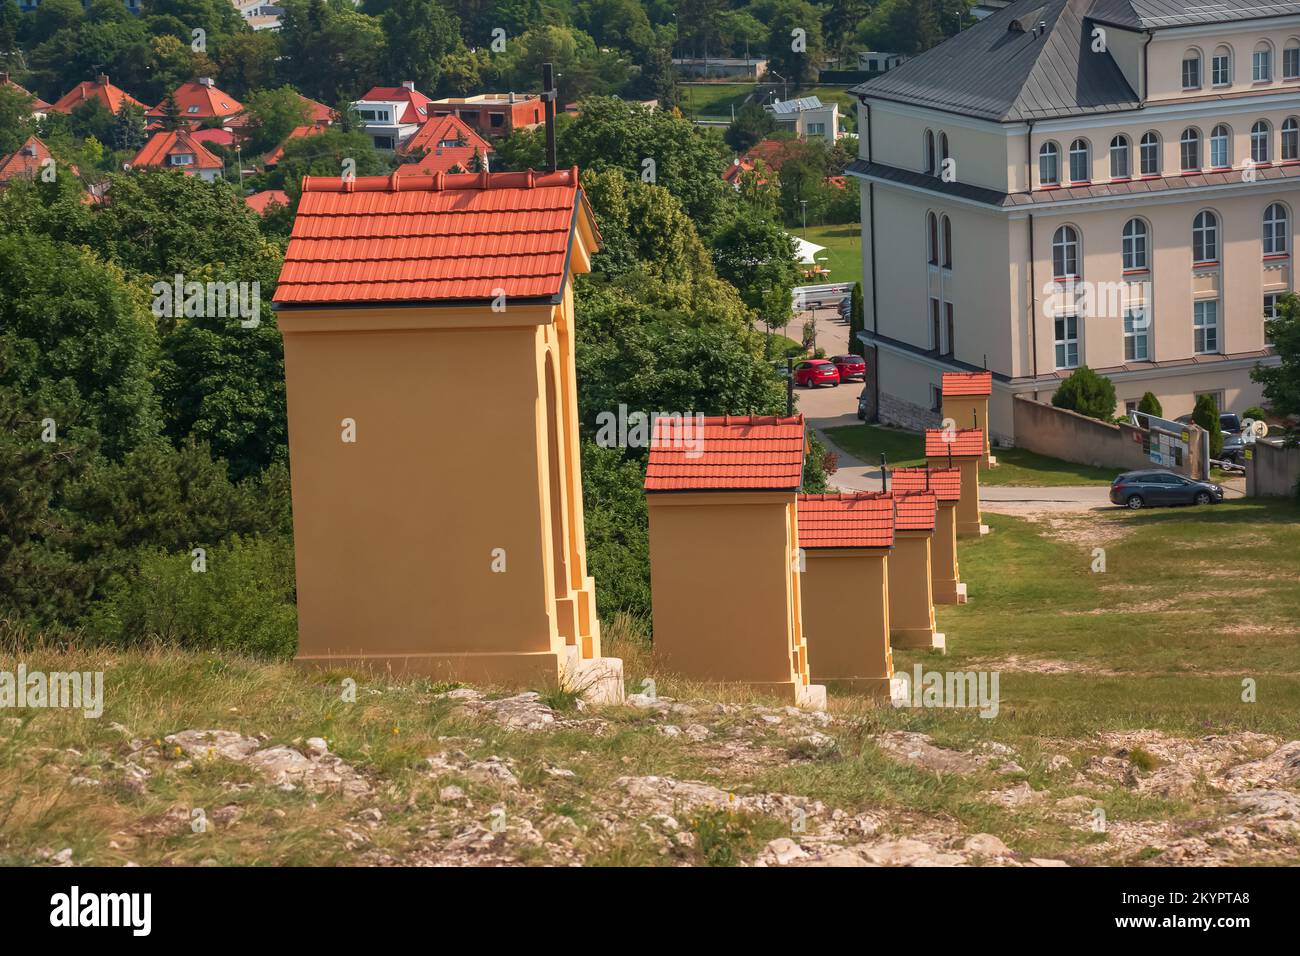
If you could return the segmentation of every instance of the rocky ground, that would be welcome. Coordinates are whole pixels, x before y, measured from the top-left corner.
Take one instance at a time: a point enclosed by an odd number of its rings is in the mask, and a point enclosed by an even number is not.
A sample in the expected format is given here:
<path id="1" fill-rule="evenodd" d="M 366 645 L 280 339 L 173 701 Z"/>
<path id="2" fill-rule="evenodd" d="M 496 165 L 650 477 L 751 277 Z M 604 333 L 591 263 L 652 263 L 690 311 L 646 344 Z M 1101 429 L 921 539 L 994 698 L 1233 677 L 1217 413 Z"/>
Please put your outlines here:
<path id="1" fill-rule="evenodd" d="M 248 862 L 262 833 L 315 819 L 310 838 L 330 848 L 318 857 L 358 865 L 565 865 L 635 863 L 777 866 L 1060 866 L 1103 863 L 1218 864 L 1300 863 L 1300 742 L 1250 732 L 1186 740 L 1147 730 L 1103 734 L 1091 740 L 1047 740 L 1023 749 L 992 741 L 946 747 L 924 732 L 885 728 L 869 711 L 814 713 L 788 708 L 632 695 L 625 707 L 554 709 L 535 693 L 496 697 L 461 687 L 432 697 L 460 733 L 440 736 L 416 764 L 392 770 L 374 751 L 343 759 L 322 736 L 271 744 L 269 736 L 214 728 L 186 729 L 150 740 L 114 723 L 115 742 L 89 752 L 29 750 L 28 771 L 60 780 L 67 794 L 117 806 L 98 846 L 33 846 L 30 863 Z M 910 807 L 880 791 L 890 783 L 953 797 L 949 804 Z M 155 799 L 183 791 L 197 778 L 221 796 L 196 809 L 193 799 L 162 807 Z M 176 849 L 206 834 L 219 849 L 207 857 Z M 644 772 L 662 765 L 691 769 L 687 773 Z M 8 717 L 5 726 L 12 738 L 22 722 Z M 777 777 L 798 788 L 773 789 Z"/>

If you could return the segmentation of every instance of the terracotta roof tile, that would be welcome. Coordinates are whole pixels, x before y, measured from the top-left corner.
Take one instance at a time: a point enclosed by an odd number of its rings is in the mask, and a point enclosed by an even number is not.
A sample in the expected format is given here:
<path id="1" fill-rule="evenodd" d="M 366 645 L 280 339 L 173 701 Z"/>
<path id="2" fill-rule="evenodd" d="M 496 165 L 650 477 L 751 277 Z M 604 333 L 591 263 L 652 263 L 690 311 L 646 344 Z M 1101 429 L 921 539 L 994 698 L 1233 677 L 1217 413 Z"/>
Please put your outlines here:
<path id="1" fill-rule="evenodd" d="M 942 376 L 942 396 L 986 396 L 991 395 L 992 385 L 992 372 L 944 372 Z"/>
<path id="2" fill-rule="evenodd" d="M 960 499 L 961 485 L 961 473 L 959 468 L 936 468 L 915 467 L 891 469 L 889 473 L 890 487 L 897 492 L 934 491 L 939 501 L 956 501 Z"/>
<path id="3" fill-rule="evenodd" d="M 196 123 L 200 120 L 213 117 L 229 117 L 243 112 L 243 103 L 211 84 L 192 80 L 181 84 L 171 94 L 180 110 L 180 118 L 191 123 Z M 165 114 L 166 96 L 162 101 L 146 114 L 150 119 L 161 119 Z"/>
<path id="4" fill-rule="evenodd" d="M 926 430 L 926 445 L 925 452 L 927 459 L 940 459 L 948 457 L 975 457 L 984 455 L 984 441 L 982 429 L 973 428 L 948 431 L 943 429 L 932 428 Z"/>
<path id="5" fill-rule="evenodd" d="M 394 87 L 376 87 L 371 89 L 356 102 L 402 102 L 406 104 L 397 122 L 405 124 L 423 124 L 429 117 L 429 104 L 433 101 L 424 94 L 404 86 Z"/>
<path id="6" fill-rule="evenodd" d="M 302 195 L 274 301 L 281 304 L 471 300 L 489 300 L 502 293 L 513 298 L 553 298 L 562 293 L 577 211 L 581 204 L 577 167 L 552 173 L 492 173 L 413 175 L 399 170 L 389 177 L 360 177 L 351 182 L 317 177 L 304 178 Z"/>
<path id="7" fill-rule="evenodd" d="M 19 149 L 12 154 L 0 160 L 0 184 L 15 178 L 34 178 L 40 170 L 45 160 L 52 158 L 50 152 L 43 142 L 35 136 L 30 136 Z"/>
<path id="8" fill-rule="evenodd" d="M 880 493 L 857 493 L 850 494 L 799 495 L 797 504 L 799 547 L 805 549 L 832 548 L 888 548 L 893 546 L 895 517 L 893 499 Z"/>
<path id="9" fill-rule="evenodd" d="M 249 208 L 261 215 L 265 215 L 269 207 L 274 204 L 289 206 L 290 200 L 286 192 L 282 190 L 263 190 L 246 196 L 245 201 Z"/>
<path id="10" fill-rule="evenodd" d="M 282 142 L 266 154 L 263 158 L 263 165 L 269 167 L 277 165 L 283 158 L 285 147 L 291 140 L 321 133 L 330 127 L 326 124 L 317 124 L 296 126 Z"/>
<path id="11" fill-rule="evenodd" d="M 932 531 L 936 528 L 937 508 L 937 495 L 931 491 L 907 492 L 895 491 L 889 493 L 896 502 L 896 531 Z"/>
<path id="12" fill-rule="evenodd" d="M 145 105 L 109 82 L 107 76 L 101 76 L 95 81 L 83 81 L 53 104 L 51 110 L 70 114 L 74 109 L 91 99 L 97 99 L 111 112 L 116 114 L 120 108 L 123 101 L 146 110 Z"/>
<path id="13" fill-rule="evenodd" d="M 801 482 L 804 451 L 804 422 L 802 414 L 791 417 L 755 416 L 704 417 L 702 432 L 698 426 L 700 419 L 689 417 L 656 419 L 644 486 L 646 491 L 753 490 L 796 491 Z"/>
<path id="14" fill-rule="evenodd" d="M 188 173 L 197 169 L 224 169 L 224 162 L 203 146 L 188 129 L 156 132 L 131 161 L 131 168 L 161 168 L 172 169 Z M 169 161 L 171 155 L 194 155 L 194 163 L 187 165 L 171 165 Z"/>

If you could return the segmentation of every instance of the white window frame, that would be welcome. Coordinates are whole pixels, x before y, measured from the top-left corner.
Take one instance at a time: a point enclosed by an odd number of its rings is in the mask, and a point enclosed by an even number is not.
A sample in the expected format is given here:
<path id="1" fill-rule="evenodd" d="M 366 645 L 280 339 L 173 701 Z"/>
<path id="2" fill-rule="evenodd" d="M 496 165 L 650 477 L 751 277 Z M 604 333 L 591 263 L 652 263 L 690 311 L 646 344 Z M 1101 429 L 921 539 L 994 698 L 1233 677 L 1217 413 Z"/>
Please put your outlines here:
<path id="1" fill-rule="evenodd" d="M 1282 79 L 1287 80 L 1300 79 L 1300 41 L 1292 38 L 1283 46 L 1282 73 Z"/>
<path id="2" fill-rule="evenodd" d="M 1054 281 L 1063 281 L 1078 278 L 1080 265 L 1080 237 L 1077 229 L 1070 225 L 1062 225 L 1054 232 L 1052 244 L 1052 264 Z"/>
<path id="3" fill-rule="evenodd" d="M 1193 172 L 1199 172 L 1201 168 L 1201 150 L 1202 146 L 1200 130 L 1194 127 L 1188 127 L 1182 133 L 1179 140 L 1180 154 L 1180 171 L 1188 173 Z M 1195 163 L 1189 163 L 1189 150 L 1194 151 L 1193 159 Z"/>
<path id="4" fill-rule="evenodd" d="M 1194 265 L 1217 263 L 1219 258 L 1218 216 L 1210 210 L 1201 210 L 1193 220 L 1192 241 L 1193 261 Z M 1198 256 L 1197 251 L 1203 253 Z"/>
<path id="5" fill-rule="evenodd" d="M 1124 224 L 1122 235 L 1122 268 L 1127 271 L 1149 270 L 1149 231 L 1146 221 L 1135 216 Z"/>
<path id="6" fill-rule="evenodd" d="M 1060 185 L 1061 179 L 1060 148 L 1054 141 L 1049 141 L 1042 144 L 1039 151 L 1039 181 L 1041 186 L 1052 185 Z M 1052 174 L 1051 178 L 1045 178 L 1044 173 L 1044 163 L 1049 161 Z"/>
<path id="7" fill-rule="evenodd" d="M 1232 53 L 1230 49 L 1221 48 L 1213 54 L 1211 61 L 1211 86 L 1216 87 L 1224 87 L 1232 85 Z"/>
<path id="8" fill-rule="evenodd" d="M 1073 313 L 1062 313 L 1054 317 L 1054 360 L 1056 370 L 1068 370 L 1078 368 L 1080 363 L 1078 316 Z"/>
<path id="9" fill-rule="evenodd" d="M 1144 303 L 1136 307 L 1131 306 L 1125 309 L 1123 324 L 1124 348 L 1125 361 L 1150 361 L 1149 335 L 1150 329 L 1149 313 Z"/>
<path id="10" fill-rule="evenodd" d="M 1300 120 L 1293 116 L 1286 118 L 1281 127 L 1281 161 L 1286 162 L 1300 161 Z"/>
<path id="11" fill-rule="evenodd" d="M 1211 131 L 1209 138 L 1209 169 L 1223 169 L 1230 168 L 1232 164 L 1232 152 L 1231 148 L 1232 138 L 1231 130 L 1224 124 L 1217 124 Z"/>
<path id="12" fill-rule="evenodd" d="M 1140 163 L 1139 168 L 1141 176 L 1159 176 L 1161 172 L 1161 141 L 1159 135 L 1154 131 L 1149 131 L 1143 135 L 1139 145 Z M 1148 155 L 1153 159 L 1152 169 L 1148 172 Z"/>
<path id="13" fill-rule="evenodd" d="M 1262 223 L 1263 227 L 1262 240 L 1264 256 L 1283 256 L 1289 254 L 1289 211 L 1283 203 L 1273 202 L 1265 209 Z"/>
<path id="14" fill-rule="evenodd" d="M 1257 165 L 1271 163 L 1271 127 L 1266 120 L 1260 120 L 1252 125 L 1250 137 L 1251 141 L 1251 160 Z"/>
<path id="15" fill-rule="evenodd" d="M 1127 136 L 1120 134 L 1112 138 L 1109 149 L 1110 159 L 1110 174 L 1112 179 L 1131 179 L 1132 168 L 1131 163 L 1131 145 Z"/>
<path id="16" fill-rule="evenodd" d="M 1083 138 L 1078 138 L 1071 143 L 1069 154 L 1069 175 L 1071 183 L 1091 183 L 1091 160 L 1089 144 Z M 1082 156 L 1080 164 L 1083 175 L 1077 176 L 1076 160 Z"/>
<path id="17" fill-rule="evenodd" d="M 1199 90 L 1202 85 L 1201 69 L 1202 57 L 1199 50 L 1189 50 L 1184 55 L 1181 62 L 1181 87 L 1184 91 Z"/>
<path id="18" fill-rule="evenodd" d="M 1272 76 L 1271 56 L 1272 48 L 1266 44 L 1261 44 L 1252 52 L 1252 82 L 1257 83 L 1271 82 Z"/>
<path id="19" fill-rule="evenodd" d="M 1219 299 L 1206 299 L 1194 301 L 1194 353 L 1199 354 L 1218 354 L 1220 350 L 1219 332 Z"/>

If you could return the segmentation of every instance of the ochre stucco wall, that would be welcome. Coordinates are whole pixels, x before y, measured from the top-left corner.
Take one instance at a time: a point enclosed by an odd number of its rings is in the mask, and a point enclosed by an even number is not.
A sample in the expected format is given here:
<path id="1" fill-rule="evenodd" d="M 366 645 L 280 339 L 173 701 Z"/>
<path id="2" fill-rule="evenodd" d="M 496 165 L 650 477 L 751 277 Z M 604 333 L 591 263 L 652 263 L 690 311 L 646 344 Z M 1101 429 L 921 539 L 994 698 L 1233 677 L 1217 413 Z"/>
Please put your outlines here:
<path id="1" fill-rule="evenodd" d="M 807 549 L 801 582 L 804 605 L 804 621 L 812 680 L 848 690 L 888 696 L 890 679 L 893 675 L 892 653 L 889 638 L 888 549 Z"/>

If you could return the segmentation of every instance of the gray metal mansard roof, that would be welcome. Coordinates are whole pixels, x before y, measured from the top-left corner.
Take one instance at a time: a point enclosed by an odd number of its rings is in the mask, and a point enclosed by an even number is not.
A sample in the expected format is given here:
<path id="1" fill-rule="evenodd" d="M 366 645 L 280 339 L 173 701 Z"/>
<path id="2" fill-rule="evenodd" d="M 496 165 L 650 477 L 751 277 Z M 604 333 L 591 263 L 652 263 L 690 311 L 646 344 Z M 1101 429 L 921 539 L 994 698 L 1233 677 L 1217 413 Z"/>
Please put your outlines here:
<path id="1" fill-rule="evenodd" d="M 890 100 L 1004 123 L 1140 108 L 1140 100 L 1110 55 L 1091 51 L 1093 23 L 1135 31 L 1300 14 L 1300 0 L 1208 0 L 1202 3 L 1170 0 L 1019 0 L 926 52 L 855 88 L 854 92 L 873 99 Z"/>

